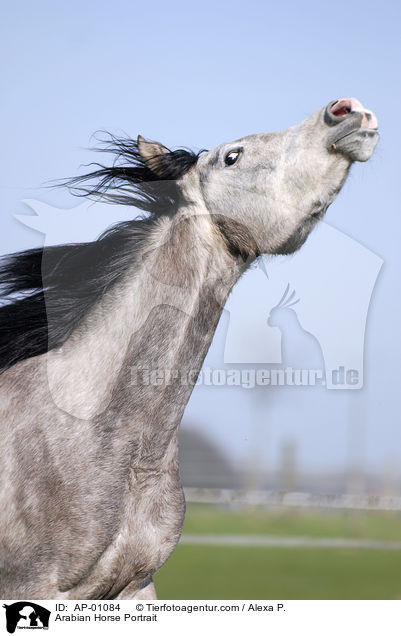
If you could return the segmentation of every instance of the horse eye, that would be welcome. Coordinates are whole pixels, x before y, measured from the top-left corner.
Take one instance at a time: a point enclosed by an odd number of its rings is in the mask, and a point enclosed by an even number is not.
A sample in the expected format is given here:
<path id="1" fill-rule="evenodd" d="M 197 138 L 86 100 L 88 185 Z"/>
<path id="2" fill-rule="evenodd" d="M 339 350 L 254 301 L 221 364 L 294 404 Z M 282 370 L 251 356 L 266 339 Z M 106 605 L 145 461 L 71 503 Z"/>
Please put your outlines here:
<path id="1" fill-rule="evenodd" d="M 229 152 L 228 152 L 224 160 L 226 165 L 229 166 L 233 165 L 238 159 L 241 153 L 241 150 L 233 150 Z"/>

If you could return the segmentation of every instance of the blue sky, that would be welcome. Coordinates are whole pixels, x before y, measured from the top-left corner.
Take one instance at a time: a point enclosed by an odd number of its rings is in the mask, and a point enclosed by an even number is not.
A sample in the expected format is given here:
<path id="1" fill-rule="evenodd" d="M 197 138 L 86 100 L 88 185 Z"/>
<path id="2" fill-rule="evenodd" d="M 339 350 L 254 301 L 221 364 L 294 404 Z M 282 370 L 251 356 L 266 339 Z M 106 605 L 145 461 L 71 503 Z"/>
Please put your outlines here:
<path id="1" fill-rule="evenodd" d="M 401 462 L 401 437 L 398 410 L 400 343 L 399 329 L 400 225 L 399 202 L 400 94 L 400 4 L 396 2 L 254 2 L 135 2 L 124 0 L 68 3 L 24 0 L 3 6 L 0 45 L 2 57 L 2 144 L 0 250 L 1 254 L 40 244 L 44 237 L 16 221 L 15 214 L 30 214 L 22 199 L 37 199 L 59 208 L 71 208 L 79 203 L 67 192 L 40 188 L 45 181 L 76 174 L 80 165 L 94 159 L 88 148 L 92 133 L 101 129 L 158 139 L 167 145 L 206 148 L 255 132 L 278 130 L 293 125 L 333 99 L 353 95 L 378 114 L 381 140 L 372 161 L 353 167 L 349 181 L 327 214 L 326 221 L 379 256 L 384 262 L 375 287 L 367 321 L 365 345 L 365 387 L 359 391 L 321 391 L 298 398 L 280 394 L 214 388 L 195 391 L 188 410 L 188 420 L 206 432 L 238 463 L 247 461 L 258 447 L 263 465 L 275 466 L 283 440 L 297 439 L 302 467 L 306 470 L 329 466 L 344 468 L 353 452 L 363 464 L 378 470 L 392 457 Z M 221 367 L 228 315 L 226 311 L 208 358 Z M 76 240 L 100 231 L 90 214 L 76 221 Z M 107 224 L 127 213 L 121 209 L 100 217 Z M 350 451 L 349 438 L 360 433 L 362 443 Z M 58 242 L 63 242 L 66 224 L 60 221 Z"/>

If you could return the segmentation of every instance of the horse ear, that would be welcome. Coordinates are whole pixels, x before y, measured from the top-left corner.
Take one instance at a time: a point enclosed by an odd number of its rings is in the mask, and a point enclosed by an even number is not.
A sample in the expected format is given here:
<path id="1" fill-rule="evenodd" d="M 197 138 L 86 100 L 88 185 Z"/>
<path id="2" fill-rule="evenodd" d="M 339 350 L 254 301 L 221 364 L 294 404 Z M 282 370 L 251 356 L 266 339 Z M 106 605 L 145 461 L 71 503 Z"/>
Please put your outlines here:
<path id="1" fill-rule="evenodd" d="M 161 174 L 161 168 L 163 155 L 170 153 L 170 150 L 163 145 L 157 142 L 149 141 L 140 135 L 138 135 L 137 140 L 138 151 L 142 159 L 151 170 L 156 174 Z"/>

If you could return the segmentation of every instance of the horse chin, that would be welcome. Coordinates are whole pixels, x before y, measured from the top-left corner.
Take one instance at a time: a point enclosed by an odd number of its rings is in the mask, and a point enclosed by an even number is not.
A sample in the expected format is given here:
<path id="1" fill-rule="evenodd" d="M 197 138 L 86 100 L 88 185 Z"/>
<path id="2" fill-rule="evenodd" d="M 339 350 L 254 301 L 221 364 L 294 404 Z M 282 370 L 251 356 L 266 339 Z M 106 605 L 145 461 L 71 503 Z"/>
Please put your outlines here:
<path id="1" fill-rule="evenodd" d="M 274 250 L 273 254 L 278 255 L 287 255 L 295 252 L 304 244 L 310 233 L 318 221 L 320 217 L 314 216 L 310 216 L 304 221 L 298 227 L 289 237 Z"/>
<path id="2" fill-rule="evenodd" d="M 379 140 L 379 134 L 377 130 L 371 129 L 363 129 L 361 128 L 351 132 L 332 143 L 332 148 L 335 152 L 339 152 L 344 155 L 352 161 L 357 161 L 362 162 L 366 161 L 371 157 L 376 146 Z"/>

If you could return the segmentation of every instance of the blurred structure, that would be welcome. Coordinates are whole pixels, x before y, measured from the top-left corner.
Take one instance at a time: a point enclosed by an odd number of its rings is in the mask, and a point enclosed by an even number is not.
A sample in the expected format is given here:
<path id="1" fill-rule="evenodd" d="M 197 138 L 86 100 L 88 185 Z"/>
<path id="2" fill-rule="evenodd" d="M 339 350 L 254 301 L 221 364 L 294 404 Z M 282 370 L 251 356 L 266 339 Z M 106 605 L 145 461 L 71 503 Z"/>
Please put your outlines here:
<path id="1" fill-rule="evenodd" d="M 356 430 L 361 428 L 359 422 L 355 428 L 351 427 L 348 461 L 343 470 L 336 470 L 329 467 L 325 471 L 309 470 L 302 466 L 299 459 L 299 449 L 297 441 L 291 438 L 285 439 L 281 442 L 276 465 L 267 467 L 261 460 L 261 455 L 257 453 L 254 446 L 251 450 L 251 454 L 246 461 L 233 463 L 217 445 L 207 436 L 187 422 L 180 431 L 179 457 L 181 478 L 184 488 L 216 488 L 275 491 L 299 492 L 315 494 L 342 495 L 356 495 L 401 496 L 401 465 L 400 456 L 395 454 L 388 458 L 379 471 L 375 472 L 366 470 L 363 461 L 363 453 L 358 457 L 358 450 L 353 453 L 353 443 L 359 444 L 359 435 Z"/>
<path id="2" fill-rule="evenodd" d="M 278 469 L 279 476 L 280 490 L 293 491 L 297 491 L 297 446 L 295 441 L 291 440 L 287 440 L 282 443 L 280 450 L 280 463 Z"/>
<path id="3" fill-rule="evenodd" d="M 189 487 L 220 488 L 235 488 L 242 487 L 242 475 L 230 463 L 222 451 L 213 444 L 210 439 L 199 431 L 185 427 L 181 427 L 179 438 L 179 460 L 181 480 L 184 486 Z"/>

